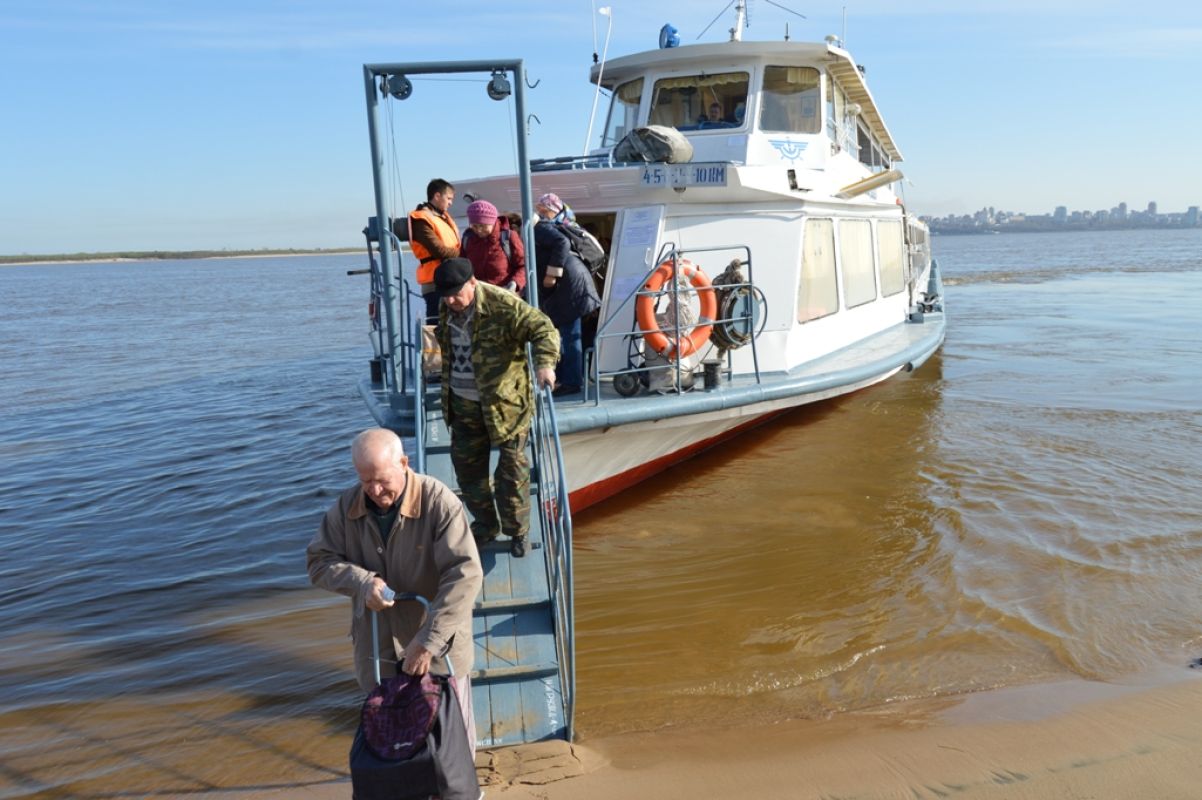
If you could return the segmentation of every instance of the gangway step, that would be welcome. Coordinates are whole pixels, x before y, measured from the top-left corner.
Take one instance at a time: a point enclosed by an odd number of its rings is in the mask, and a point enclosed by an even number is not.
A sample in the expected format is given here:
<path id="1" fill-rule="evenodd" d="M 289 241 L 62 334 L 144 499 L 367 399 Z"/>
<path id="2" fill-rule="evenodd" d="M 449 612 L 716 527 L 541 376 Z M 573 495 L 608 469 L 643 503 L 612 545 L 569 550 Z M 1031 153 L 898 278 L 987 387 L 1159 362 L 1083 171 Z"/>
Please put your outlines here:
<path id="1" fill-rule="evenodd" d="M 505 598 L 483 601 L 479 601 L 474 608 L 482 613 L 489 613 L 497 611 L 515 610 L 525 608 L 544 606 L 548 605 L 550 599 L 543 597 L 517 597 L 513 598 Z"/>
<path id="2" fill-rule="evenodd" d="M 539 487 L 537 482 L 534 478 L 535 471 L 532 468 L 532 476 L 530 484 L 530 492 L 532 505 L 538 502 L 537 501 Z M 462 489 L 456 485 L 451 489 L 460 500 L 464 499 Z M 496 465 L 495 458 L 495 450 L 494 457 L 490 471 L 490 475 L 494 473 Z M 508 539 L 497 539 L 494 543 L 498 542 L 505 543 L 508 548 Z M 438 449 L 429 447 L 426 452 L 431 452 Z"/>
<path id="3" fill-rule="evenodd" d="M 532 677 L 546 675 L 558 675 L 558 665 L 553 663 L 525 665 L 517 665 L 510 667 L 497 667 L 474 670 L 472 674 L 472 682 L 480 682 Z"/>

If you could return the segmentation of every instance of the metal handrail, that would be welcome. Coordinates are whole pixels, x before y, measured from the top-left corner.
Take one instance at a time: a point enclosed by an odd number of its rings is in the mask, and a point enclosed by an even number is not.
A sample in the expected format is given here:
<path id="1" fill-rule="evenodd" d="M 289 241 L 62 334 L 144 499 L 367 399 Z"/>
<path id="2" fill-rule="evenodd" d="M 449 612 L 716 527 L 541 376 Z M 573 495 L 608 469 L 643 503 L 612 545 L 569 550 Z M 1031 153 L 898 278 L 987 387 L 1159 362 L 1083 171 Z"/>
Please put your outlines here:
<path id="1" fill-rule="evenodd" d="M 378 612 L 372 611 L 371 617 L 372 648 L 374 676 L 376 685 L 382 684 L 379 651 Z M 419 603 L 423 608 L 424 615 L 429 613 L 430 603 L 426 598 L 416 593 L 411 592 L 397 593 L 393 592 L 390 598 L 386 594 L 385 599 L 391 599 L 395 603 L 407 601 L 413 601 Z M 446 661 L 450 674 L 454 675 L 454 669 L 451 663 L 449 655 L 446 655 Z M 401 661 L 397 660 L 397 673 L 401 673 Z M 392 591 L 386 585 L 385 592 Z"/>
<path id="2" fill-rule="evenodd" d="M 426 384 L 422 330 L 424 319 L 419 317 L 415 320 L 412 328 L 415 338 L 415 346 L 408 351 L 413 361 L 411 366 L 414 377 L 414 427 L 416 472 L 426 473 L 426 451 L 425 444 L 427 423 L 425 405 Z"/>
<path id="3" fill-rule="evenodd" d="M 414 338 L 410 338 L 410 326 L 405 324 L 409 313 L 409 297 L 419 296 L 413 290 L 409 281 L 398 274 L 393 277 L 392 284 L 401 290 L 397 293 L 387 292 L 388 279 L 385 273 L 382 251 L 391 246 L 396 250 L 399 266 L 401 249 L 399 237 L 389 230 L 383 234 L 384 242 L 366 238 L 369 257 L 370 293 L 376 311 L 371 334 L 379 344 L 379 354 L 383 359 L 382 383 L 387 394 L 392 397 L 403 395 L 411 382 L 416 380 L 415 364 L 420 365 L 420 358 L 415 359 L 414 355 L 420 355 L 421 330 L 417 327 Z M 389 318 L 399 319 L 398 329 L 394 334 L 388 323 Z M 374 240 L 377 249 L 371 249 Z"/>
<path id="4" fill-rule="evenodd" d="M 567 738 L 572 741 L 574 733 L 575 683 L 574 638 L 574 605 L 571 516 L 561 442 L 559 437 L 553 396 L 550 387 L 544 387 L 536 393 L 532 435 L 537 481 L 538 518 L 547 554 L 544 560 L 556 628 L 565 635 L 555 636 L 561 685 L 564 697 Z"/>
<path id="5" fill-rule="evenodd" d="M 597 154 L 599 155 L 572 156 L 535 159 L 531 159 L 531 170 L 535 172 L 609 167 L 614 165 L 612 158 L 609 154 Z"/>

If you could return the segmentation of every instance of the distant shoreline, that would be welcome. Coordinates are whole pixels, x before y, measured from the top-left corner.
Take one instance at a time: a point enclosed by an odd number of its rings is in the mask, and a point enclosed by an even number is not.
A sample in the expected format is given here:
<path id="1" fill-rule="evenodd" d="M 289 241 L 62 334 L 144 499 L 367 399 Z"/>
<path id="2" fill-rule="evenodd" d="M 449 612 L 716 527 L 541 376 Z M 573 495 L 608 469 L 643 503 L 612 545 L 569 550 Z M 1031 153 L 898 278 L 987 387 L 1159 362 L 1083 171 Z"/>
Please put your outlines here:
<path id="1" fill-rule="evenodd" d="M 1140 230 L 1168 231 L 1195 230 L 1202 226 L 1186 225 L 1161 225 L 1157 226 L 1145 225 L 1051 225 L 1039 223 L 1015 223 L 984 225 L 950 225 L 928 222 L 931 235 L 970 235 L 1016 233 L 1052 233 L 1097 232 Z"/>
<path id="2" fill-rule="evenodd" d="M 190 251 L 132 251 L 92 253 L 18 255 L 0 255 L 0 266 L 30 265 L 60 263 L 116 263 L 134 261 L 245 258 L 314 255 L 334 255 L 360 252 L 362 248 L 345 248 L 317 249 L 200 250 Z"/>

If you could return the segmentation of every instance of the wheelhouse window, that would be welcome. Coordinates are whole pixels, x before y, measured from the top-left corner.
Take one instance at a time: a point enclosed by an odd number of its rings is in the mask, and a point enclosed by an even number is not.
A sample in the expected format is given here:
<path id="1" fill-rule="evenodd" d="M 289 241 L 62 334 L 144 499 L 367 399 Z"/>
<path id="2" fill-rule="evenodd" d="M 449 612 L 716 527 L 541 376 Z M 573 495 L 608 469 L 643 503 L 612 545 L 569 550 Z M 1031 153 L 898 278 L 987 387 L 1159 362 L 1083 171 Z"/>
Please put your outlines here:
<path id="1" fill-rule="evenodd" d="M 743 127 L 749 78 L 747 72 L 729 72 L 709 75 L 704 74 L 663 78 L 655 81 L 650 114 L 650 124 L 671 126 L 683 131 L 711 130 Z"/>
<path id="2" fill-rule="evenodd" d="M 812 67 L 768 66 L 764 72 L 760 104 L 759 127 L 764 131 L 814 134 L 821 132 L 820 107 L 820 72 Z"/>
<path id="3" fill-rule="evenodd" d="M 878 221 L 878 236 L 880 255 L 881 289 L 882 295 L 887 296 L 899 293 L 905 288 L 905 263 L 902 224 L 900 220 Z"/>
<path id="4" fill-rule="evenodd" d="M 850 308 L 870 302 L 876 298 L 876 286 L 871 224 L 869 220 L 841 220 L 839 224 L 839 240 L 840 260 L 843 277 L 845 301 L 846 308 Z"/>
<path id="5" fill-rule="evenodd" d="M 827 134 L 839 150 L 848 152 L 858 157 L 859 142 L 856 129 L 855 114 L 851 113 L 852 105 L 849 101 L 842 87 L 828 73 L 827 78 Z"/>
<path id="6" fill-rule="evenodd" d="M 797 301 L 797 318 L 799 322 L 806 322 L 835 313 L 838 308 L 833 220 L 828 219 L 807 219 L 804 231 L 802 268 Z"/>
<path id="7" fill-rule="evenodd" d="M 601 147 L 613 146 L 637 126 L 637 117 L 641 102 L 643 87 L 643 77 L 622 84 L 614 91 L 605 128 L 602 134 Z"/>
<path id="8" fill-rule="evenodd" d="M 869 133 L 862 123 L 857 126 L 859 153 L 860 162 L 868 166 L 876 173 L 890 168 L 890 163 L 885 155 L 879 142 L 876 137 Z"/>

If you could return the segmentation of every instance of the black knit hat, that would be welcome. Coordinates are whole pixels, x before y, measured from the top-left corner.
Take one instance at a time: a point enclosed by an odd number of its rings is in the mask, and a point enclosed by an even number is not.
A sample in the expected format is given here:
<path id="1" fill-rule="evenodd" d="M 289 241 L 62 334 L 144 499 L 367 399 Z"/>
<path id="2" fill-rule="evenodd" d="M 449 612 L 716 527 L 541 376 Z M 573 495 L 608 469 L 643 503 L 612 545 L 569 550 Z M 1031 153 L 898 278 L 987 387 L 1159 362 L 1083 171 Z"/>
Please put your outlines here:
<path id="1" fill-rule="evenodd" d="M 439 295 L 445 297 L 457 293 L 473 275 L 473 271 L 471 263 L 467 258 L 457 257 L 444 260 L 436 269 L 434 273 L 434 282 Z"/>

